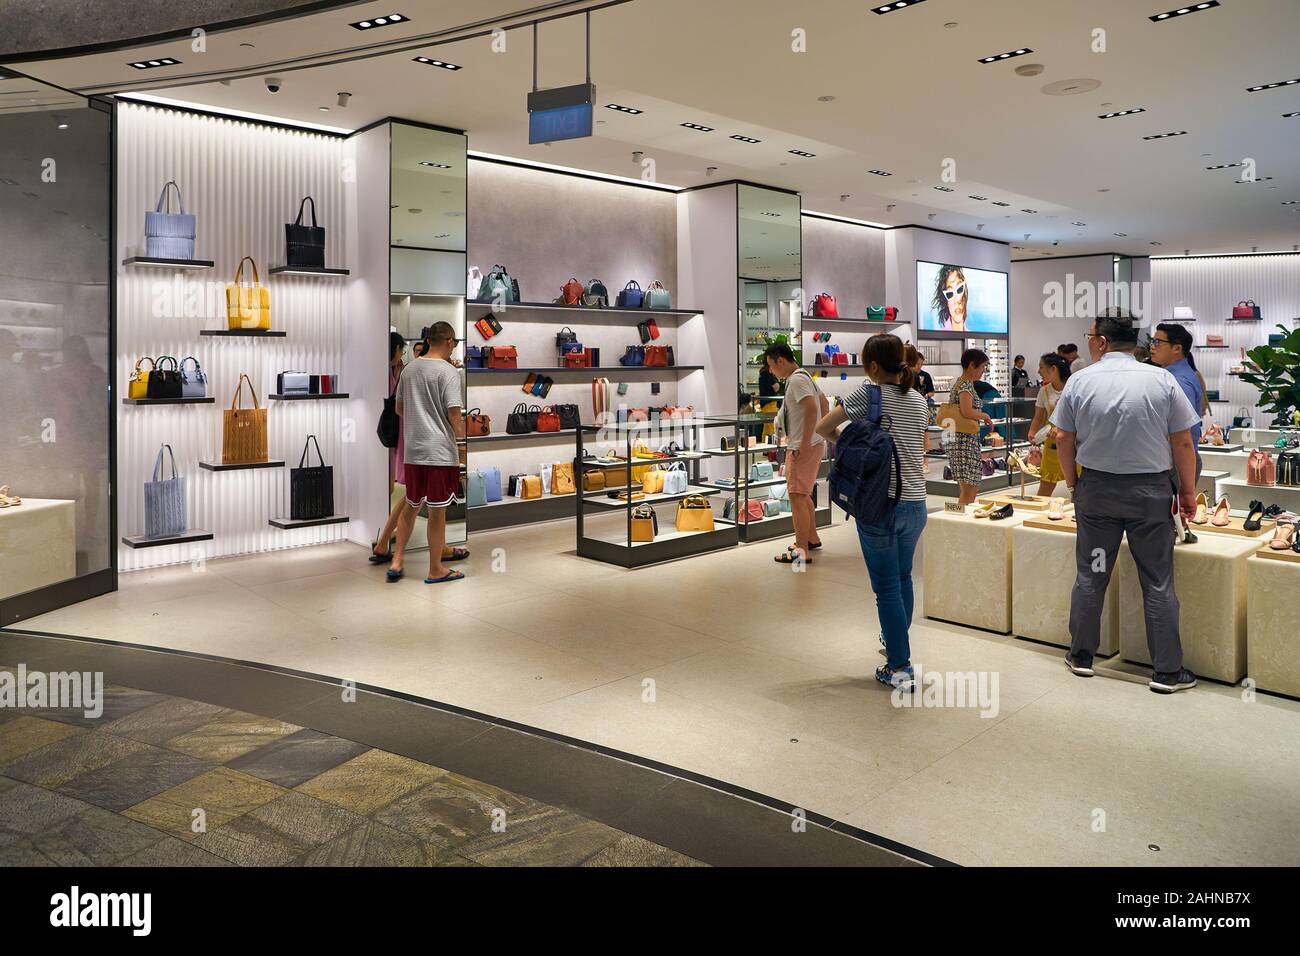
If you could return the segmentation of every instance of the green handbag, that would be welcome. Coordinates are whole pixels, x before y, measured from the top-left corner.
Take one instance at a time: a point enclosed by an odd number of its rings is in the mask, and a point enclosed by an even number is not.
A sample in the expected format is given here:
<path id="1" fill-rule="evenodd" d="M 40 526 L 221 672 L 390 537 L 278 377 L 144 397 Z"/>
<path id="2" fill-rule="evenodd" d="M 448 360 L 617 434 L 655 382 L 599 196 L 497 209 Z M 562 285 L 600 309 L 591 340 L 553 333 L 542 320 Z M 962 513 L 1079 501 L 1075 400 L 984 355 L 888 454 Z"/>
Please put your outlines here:
<path id="1" fill-rule="evenodd" d="M 884 321 L 886 317 L 886 307 L 882 306 L 868 306 L 866 310 L 866 317 L 870 320 L 875 320 Z"/>

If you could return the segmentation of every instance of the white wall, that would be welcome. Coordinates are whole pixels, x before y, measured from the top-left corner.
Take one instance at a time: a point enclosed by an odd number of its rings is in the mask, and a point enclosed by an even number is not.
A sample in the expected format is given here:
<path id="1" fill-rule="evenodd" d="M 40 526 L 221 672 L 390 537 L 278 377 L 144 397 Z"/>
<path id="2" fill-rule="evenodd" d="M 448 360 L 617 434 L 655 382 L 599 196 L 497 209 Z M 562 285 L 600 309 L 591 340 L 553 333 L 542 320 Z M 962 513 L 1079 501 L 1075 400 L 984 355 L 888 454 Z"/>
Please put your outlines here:
<path id="1" fill-rule="evenodd" d="M 826 291 L 836 296 L 839 315 L 845 318 L 864 318 L 867 305 L 886 305 L 885 253 L 887 230 L 804 215 L 802 219 L 802 273 L 807 302 L 821 292 Z"/>
<path id="2" fill-rule="evenodd" d="M 1088 358 L 1086 335 L 1092 321 L 1092 315 L 1082 316 L 1051 314 L 1052 284 L 1059 284 L 1066 304 L 1076 301 L 1068 293 L 1071 288 L 1079 288 L 1085 283 L 1095 286 L 1113 281 L 1113 255 L 1104 254 L 1092 256 L 1066 257 L 1010 263 L 1010 355 L 1024 354 L 1031 379 L 1036 379 L 1038 359 L 1043 354 L 1056 352 L 1058 345 L 1071 342 L 1077 345 L 1086 362 Z"/>
<path id="3" fill-rule="evenodd" d="M 704 376 L 696 375 L 681 383 L 683 404 L 693 404 L 698 411 L 719 414 L 735 414 L 738 408 L 739 386 L 738 309 L 738 251 L 737 188 L 733 183 L 677 195 L 677 237 L 678 257 L 677 280 L 685 305 L 704 310 L 703 322 L 694 321 L 681 328 L 681 352 L 694 364 L 706 365 Z"/>
<path id="4" fill-rule="evenodd" d="M 916 261 L 921 260 L 1003 272 L 1010 271 L 1010 247 L 1004 243 L 949 234 L 919 227 L 889 230 L 886 235 L 885 277 L 887 302 L 899 308 L 900 320 L 909 322 L 915 330 L 917 319 L 916 280 Z M 1015 304 L 1013 296 L 1010 305 L 1014 313 Z"/>

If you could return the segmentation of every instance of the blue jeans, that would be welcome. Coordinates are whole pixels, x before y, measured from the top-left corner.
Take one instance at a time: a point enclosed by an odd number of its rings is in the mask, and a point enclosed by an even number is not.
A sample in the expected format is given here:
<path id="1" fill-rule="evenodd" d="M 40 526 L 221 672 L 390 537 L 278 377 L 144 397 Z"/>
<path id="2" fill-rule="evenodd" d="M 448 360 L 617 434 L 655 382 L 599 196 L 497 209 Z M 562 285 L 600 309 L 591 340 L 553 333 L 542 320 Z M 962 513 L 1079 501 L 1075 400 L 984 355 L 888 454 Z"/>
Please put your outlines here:
<path id="1" fill-rule="evenodd" d="M 909 630 L 914 604 L 912 570 L 915 549 L 927 521 L 926 503 L 922 501 L 900 501 L 896 506 L 892 522 L 884 524 L 857 523 L 860 542 L 876 600 L 880 625 L 884 636 L 888 663 L 891 668 L 900 667 L 910 662 Z"/>

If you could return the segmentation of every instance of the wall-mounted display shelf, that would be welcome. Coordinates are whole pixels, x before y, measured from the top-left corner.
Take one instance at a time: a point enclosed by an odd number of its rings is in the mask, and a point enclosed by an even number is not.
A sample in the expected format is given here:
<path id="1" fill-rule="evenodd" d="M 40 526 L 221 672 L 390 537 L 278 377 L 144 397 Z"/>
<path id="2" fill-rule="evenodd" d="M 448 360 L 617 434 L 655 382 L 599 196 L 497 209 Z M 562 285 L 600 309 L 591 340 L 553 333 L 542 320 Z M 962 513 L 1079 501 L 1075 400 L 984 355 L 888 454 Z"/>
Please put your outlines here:
<path id="1" fill-rule="evenodd" d="M 267 461 L 248 463 L 231 463 L 200 461 L 199 466 L 206 470 L 217 472 L 275 468 L 281 468 L 285 466 L 285 460 L 268 460 Z"/>
<path id="2" fill-rule="evenodd" d="M 349 523 L 351 519 L 347 516 L 335 516 L 316 519 L 271 518 L 268 522 L 270 526 L 287 530 Z"/>
<path id="3" fill-rule="evenodd" d="M 162 537 L 146 537 L 142 535 L 130 536 L 124 536 L 120 539 L 124 545 L 133 549 L 142 549 L 209 540 L 214 538 L 213 532 L 196 529 L 192 529 L 182 534 Z"/>
<path id="4" fill-rule="evenodd" d="M 294 275 L 324 277 L 338 277 L 350 275 L 349 269 L 302 266 L 273 266 L 269 271 L 269 275 Z"/>
<path id="5" fill-rule="evenodd" d="M 470 368 L 465 370 L 470 375 L 507 373 L 516 374 L 533 372 L 546 374 L 567 373 L 565 372 L 588 374 L 606 372 L 661 373 L 702 371 L 705 367 L 701 365 L 646 366 L 624 366 L 619 365 L 576 368 L 556 367 L 483 368 Z"/>
<path id="6" fill-rule="evenodd" d="M 1241 318 L 1235 317 L 1229 317 L 1224 321 L 1235 322 L 1262 322 L 1264 318 L 1260 317 Z"/>
<path id="7" fill-rule="evenodd" d="M 691 316 L 704 314 L 702 310 L 680 309 L 650 309 L 610 307 L 606 308 L 597 308 L 575 305 L 566 305 L 554 303 L 514 303 L 499 305 L 489 302 L 466 301 L 467 311 L 477 308 L 484 308 L 496 312 L 558 311 L 588 313 L 594 315 L 633 315 L 647 318 L 666 315 L 673 316 Z"/>
<path id="8" fill-rule="evenodd" d="M 519 441 L 553 441 L 559 439 L 570 441 L 575 433 L 574 428 L 555 432 L 534 432 L 519 434 L 502 433 L 471 437 L 466 440 L 468 445 L 491 443 Z"/>
<path id="9" fill-rule="evenodd" d="M 1224 345 L 1198 345 L 1194 347 L 1198 350 L 1217 350 L 1230 348 L 1230 346 Z"/>
<path id="10" fill-rule="evenodd" d="M 161 398 L 138 398 L 134 399 L 130 398 L 123 399 L 123 405 L 144 406 L 167 405 L 198 404 L 211 404 L 215 402 L 215 397 L 203 397 Z"/>
<path id="11" fill-rule="evenodd" d="M 860 318 L 821 318 L 805 315 L 802 320 L 805 327 L 812 327 L 825 325 L 833 327 L 837 325 L 860 326 L 874 326 L 884 328 L 904 326 L 910 326 L 910 322 L 897 320 L 887 320 Z"/>
<path id="12" fill-rule="evenodd" d="M 218 329 L 216 330 L 201 330 L 199 334 L 203 336 L 230 337 L 271 338 L 286 338 L 287 332 L 283 330 L 237 329 Z"/>
<path id="13" fill-rule="evenodd" d="M 140 267 L 186 269 L 207 269 L 214 268 L 215 264 L 213 260 L 178 259 L 141 256 L 135 256 L 123 260 L 122 265 L 129 267 Z"/>
<path id="14" fill-rule="evenodd" d="M 338 400 L 350 398 L 350 394 L 346 392 L 338 392 L 340 393 L 318 394 L 291 394 L 273 393 L 267 396 L 270 400 L 281 401 L 331 400 Z"/>

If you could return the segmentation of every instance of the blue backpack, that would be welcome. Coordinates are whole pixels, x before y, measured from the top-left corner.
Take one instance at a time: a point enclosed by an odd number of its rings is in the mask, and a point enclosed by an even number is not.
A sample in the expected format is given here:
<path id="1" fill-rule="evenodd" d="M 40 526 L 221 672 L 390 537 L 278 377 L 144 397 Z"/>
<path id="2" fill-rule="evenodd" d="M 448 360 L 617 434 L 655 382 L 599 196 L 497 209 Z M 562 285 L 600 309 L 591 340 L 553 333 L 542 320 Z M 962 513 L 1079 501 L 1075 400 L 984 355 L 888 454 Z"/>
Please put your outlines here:
<path id="1" fill-rule="evenodd" d="M 895 443 L 889 431 L 890 419 L 883 414 L 880 388 L 870 384 L 867 389 L 869 408 L 866 420 L 850 422 L 836 441 L 836 457 L 829 475 L 829 486 L 832 501 L 861 523 L 880 524 L 888 522 L 892 517 L 896 503 L 902 497 L 901 464 Z M 895 475 L 893 495 L 890 488 L 891 462 Z"/>

